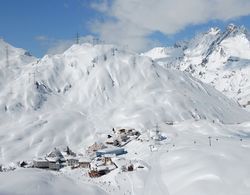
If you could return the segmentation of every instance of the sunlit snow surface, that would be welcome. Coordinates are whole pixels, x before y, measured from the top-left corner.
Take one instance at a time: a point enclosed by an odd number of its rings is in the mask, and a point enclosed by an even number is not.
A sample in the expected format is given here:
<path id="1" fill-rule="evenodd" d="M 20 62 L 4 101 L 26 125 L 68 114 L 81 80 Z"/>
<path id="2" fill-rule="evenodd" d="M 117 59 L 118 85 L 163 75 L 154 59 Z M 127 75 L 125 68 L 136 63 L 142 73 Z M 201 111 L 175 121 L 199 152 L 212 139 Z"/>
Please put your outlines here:
<path id="1" fill-rule="evenodd" d="M 250 107 L 250 84 L 249 80 L 250 70 L 250 39 L 249 32 L 243 27 L 239 27 L 232 25 L 230 25 L 223 31 L 217 28 L 211 28 L 208 32 L 199 34 L 189 41 L 177 44 L 173 47 L 161 48 L 157 47 L 143 54 L 145 56 L 149 56 L 164 67 L 178 69 L 191 73 L 195 77 L 206 83 L 210 84 L 230 98 L 232 98 L 239 102 L 243 106 Z"/>
<path id="2" fill-rule="evenodd" d="M 108 194 L 163 194 L 180 195 L 185 194 L 190 195 L 197 194 L 212 195 L 210 194 L 231 195 L 245 195 L 249 194 L 250 186 L 250 175 L 249 166 L 250 158 L 248 154 L 250 149 L 249 131 L 250 125 L 248 122 L 241 125 L 221 125 L 208 123 L 204 121 L 197 122 L 188 121 L 172 126 L 164 125 L 160 125 L 160 129 L 169 137 L 162 144 L 156 145 L 157 150 L 150 152 L 149 145 L 155 143 L 151 141 L 147 142 L 133 141 L 126 146 L 128 154 L 122 157 L 143 161 L 145 168 L 134 172 L 126 173 L 115 170 L 107 175 L 96 179 L 90 179 L 83 170 L 75 169 L 77 170 L 64 169 L 59 172 L 51 172 L 44 170 L 28 169 L 24 169 L 0 174 L 0 178 L 1 184 L 0 191 L 6 194 L 38 194 L 44 192 L 47 194 L 59 194 L 63 192 L 67 194 L 104 194 L 105 191 Z M 212 146 L 209 145 L 208 136 L 212 136 Z M 14 184 L 17 188 L 11 188 Z"/>
<path id="3" fill-rule="evenodd" d="M 59 172 L 31 169 L 18 169 L 14 171 L 0 173 L 0 194 L 62 194 L 176 194 L 247 194 L 250 188 L 248 166 L 250 160 L 247 154 L 249 150 L 249 113 L 240 108 L 234 101 L 230 100 L 212 87 L 205 84 L 186 73 L 176 70 L 165 69 L 149 58 L 119 49 L 111 45 L 96 45 L 85 44 L 73 46 L 63 54 L 52 56 L 46 56 L 38 61 L 32 58 L 29 63 L 21 66 L 17 64 L 14 68 L 7 67 L 2 59 L 1 70 L 5 76 L 1 81 L 0 102 L 0 163 L 7 165 L 22 160 L 29 160 L 46 154 L 55 147 L 63 147 L 67 145 L 75 151 L 81 154 L 90 145 L 104 137 L 109 133 L 113 127 L 131 127 L 141 131 L 144 137 L 158 124 L 162 132 L 166 134 L 167 140 L 160 144 L 154 152 L 150 152 L 149 145 L 156 143 L 148 142 L 132 141 L 125 148 L 129 151 L 123 158 L 141 161 L 145 165 L 144 169 L 129 173 L 120 173 L 118 168 L 106 176 L 96 179 L 90 179 L 83 170 L 70 170 L 66 168 Z M 208 146 L 208 136 L 212 136 L 212 146 Z M 175 121 L 174 126 L 165 125 L 170 121 Z"/>
<path id="4" fill-rule="evenodd" d="M 106 194 L 104 191 L 90 184 L 82 183 L 82 185 L 76 185 L 76 182 L 71 179 L 57 173 L 36 169 L 22 169 L 14 171 L 0 174 L 0 183 L 1 181 L 0 190 L 0 194 L 3 195 L 53 195 L 66 194 L 71 195 L 90 194 L 97 195 L 102 194 Z"/>

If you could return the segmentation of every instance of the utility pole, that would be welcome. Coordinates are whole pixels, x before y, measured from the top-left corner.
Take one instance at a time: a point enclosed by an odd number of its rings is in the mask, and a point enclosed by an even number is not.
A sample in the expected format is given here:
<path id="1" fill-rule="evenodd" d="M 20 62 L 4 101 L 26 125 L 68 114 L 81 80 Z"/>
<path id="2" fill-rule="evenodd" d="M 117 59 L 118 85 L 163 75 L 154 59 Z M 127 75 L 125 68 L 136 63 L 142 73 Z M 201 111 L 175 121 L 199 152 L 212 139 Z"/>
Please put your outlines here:
<path id="1" fill-rule="evenodd" d="M 96 38 L 94 37 L 92 41 L 93 41 L 92 44 L 95 45 L 96 43 Z"/>
<path id="2" fill-rule="evenodd" d="M 79 33 L 77 31 L 76 38 L 76 44 L 79 44 Z"/>
<path id="3" fill-rule="evenodd" d="M 35 72 L 31 72 L 33 73 L 29 73 L 29 83 L 32 79 L 34 83 L 35 83 Z M 32 78 L 32 77 L 33 77 L 34 78 Z"/>
<path id="4" fill-rule="evenodd" d="M 32 79 L 34 84 L 35 84 L 36 80 L 36 75 L 35 71 L 31 73 L 29 73 L 29 81 L 30 83 Z"/>
<path id="5" fill-rule="evenodd" d="M 94 37 L 93 40 L 93 45 L 95 45 L 100 44 L 100 42 L 99 38 Z"/>
<path id="6" fill-rule="evenodd" d="M 209 141 L 209 145 L 211 148 L 212 143 L 211 142 L 211 138 L 213 137 L 210 136 L 208 137 Z"/>
<path id="7" fill-rule="evenodd" d="M 32 66 L 36 66 L 35 67 L 33 70 L 33 72 L 29 73 L 29 83 L 32 79 L 35 86 L 36 80 L 37 66 L 38 62 L 39 64 L 39 59 L 37 62 L 32 65 Z"/>
<path id="8" fill-rule="evenodd" d="M 157 122 L 156 127 L 156 131 L 157 137 L 159 135 L 160 131 L 159 130 L 159 126 Z"/>
<path id="9" fill-rule="evenodd" d="M 6 67 L 9 67 L 9 49 L 7 45 L 5 49 L 6 49 Z"/>

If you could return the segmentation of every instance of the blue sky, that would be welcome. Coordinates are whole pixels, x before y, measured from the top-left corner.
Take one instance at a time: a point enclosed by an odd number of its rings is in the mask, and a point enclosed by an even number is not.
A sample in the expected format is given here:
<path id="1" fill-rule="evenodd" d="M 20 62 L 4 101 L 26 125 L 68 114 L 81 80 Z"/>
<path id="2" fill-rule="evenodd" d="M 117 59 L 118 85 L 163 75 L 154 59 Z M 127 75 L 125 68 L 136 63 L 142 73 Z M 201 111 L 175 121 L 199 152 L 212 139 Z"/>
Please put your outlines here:
<path id="1" fill-rule="evenodd" d="M 33 54 L 37 56 L 42 56 L 47 50 L 50 45 L 36 39 L 36 37 L 42 36 L 54 40 L 74 39 L 77 32 L 83 35 L 91 34 L 88 28 L 88 22 L 94 18 L 100 18 L 101 16 L 99 13 L 90 8 L 88 1 L 68 0 L 40 0 L 42 1 L 34 0 L 1 0 L 0 11 L 0 36 L 15 46 L 24 48 L 28 50 Z"/>
<path id="2" fill-rule="evenodd" d="M 218 27 L 223 30 L 224 29 L 230 24 L 232 23 L 238 26 L 243 26 L 249 30 L 250 28 L 250 16 L 245 16 L 230 20 L 226 21 L 223 21 L 215 20 L 207 22 L 203 24 L 195 25 L 191 25 L 187 27 L 183 30 L 177 33 L 172 35 L 166 36 L 164 34 L 157 32 L 152 35 L 152 38 L 160 40 L 160 42 L 161 42 L 167 45 L 172 45 L 177 41 L 182 40 L 186 40 L 190 39 L 194 36 L 199 33 L 206 32 L 209 28 L 214 27 Z"/>
<path id="3" fill-rule="evenodd" d="M 96 1 L 90 0 L 13 0 L 1 0 L 0 5 L 0 37 L 15 46 L 27 49 L 34 55 L 40 57 L 44 55 L 48 50 L 49 48 L 54 46 L 59 42 L 74 40 L 77 32 L 79 32 L 81 36 L 91 35 L 100 35 L 102 39 L 112 40 L 103 33 L 110 25 L 109 18 L 117 18 L 121 20 L 115 11 L 113 15 L 106 14 L 108 13 L 110 8 L 101 11 L 91 6 L 93 2 L 97 2 L 97 7 L 101 1 L 100 8 L 104 3 L 100 0 Z M 181 28 L 183 29 L 167 35 L 166 31 L 154 29 L 142 35 L 148 37 L 152 40 L 157 40 L 162 45 L 172 44 L 176 41 L 191 38 L 196 33 L 204 31 L 213 26 L 218 26 L 222 28 L 232 22 L 238 25 L 245 25 L 249 30 L 250 26 L 250 16 L 245 16 L 243 17 L 236 17 L 225 21 L 217 20 L 211 20 L 194 25 L 188 25 Z M 100 29 L 104 29 L 103 31 L 99 31 L 99 26 L 94 25 L 96 21 L 100 25 Z M 93 26 L 96 26 L 97 29 L 93 30 Z M 122 34 L 119 30 L 117 33 Z"/>

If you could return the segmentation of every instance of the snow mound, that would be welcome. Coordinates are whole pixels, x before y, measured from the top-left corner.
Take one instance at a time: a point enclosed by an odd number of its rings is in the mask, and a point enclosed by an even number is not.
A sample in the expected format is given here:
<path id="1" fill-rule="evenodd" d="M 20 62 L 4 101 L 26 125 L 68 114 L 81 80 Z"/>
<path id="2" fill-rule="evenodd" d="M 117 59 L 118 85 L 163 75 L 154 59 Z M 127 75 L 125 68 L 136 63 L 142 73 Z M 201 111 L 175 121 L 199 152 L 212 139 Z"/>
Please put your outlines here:
<path id="1" fill-rule="evenodd" d="M 78 185 L 72 180 L 68 178 L 49 171 L 36 169 L 19 169 L 19 170 L 3 173 L 0 174 L 0 193 L 6 195 L 45 195 L 43 194 L 52 195 L 57 195 L 61 194 L 70 195 L 80 195 L 89 194 L 93 195 L 106 194 L 106 193 L 97 187 L 89 184 Z"/>

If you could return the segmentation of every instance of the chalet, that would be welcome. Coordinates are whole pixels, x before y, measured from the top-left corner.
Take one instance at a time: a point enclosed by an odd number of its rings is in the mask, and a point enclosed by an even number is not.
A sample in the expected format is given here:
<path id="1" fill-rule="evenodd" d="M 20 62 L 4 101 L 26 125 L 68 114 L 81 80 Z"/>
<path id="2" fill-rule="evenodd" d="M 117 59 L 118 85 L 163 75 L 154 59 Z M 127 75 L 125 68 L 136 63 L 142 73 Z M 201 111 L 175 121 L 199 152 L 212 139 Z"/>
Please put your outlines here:
<path id="1" fill-rule="evenodd" d="M 65 158 L 64 157 L 60 151 L 61 150 L 59 150 L 55 148 L 54 150 L 49 153 L 46 157 L 47 160 L 51 162 L 61 162 L 59 163 L 65 162 Z"/>
<path id="2" fill-rule="evenodd" d="M 58 170 L 62 167 L 65 162 L 64 156 L 62 154 L 59 150 L 55 148 L 54 150 L 47 155 L 46 156 L 45 158 L 39 158 L 34 160 L 33 163 L 35 168 L 41 168 L 54 170 Z"/>

